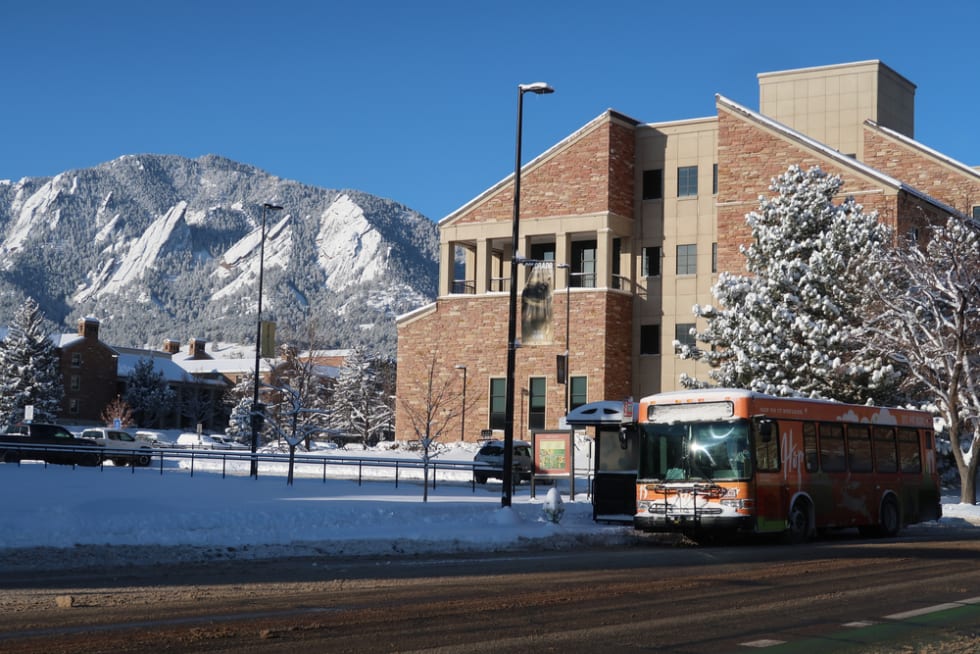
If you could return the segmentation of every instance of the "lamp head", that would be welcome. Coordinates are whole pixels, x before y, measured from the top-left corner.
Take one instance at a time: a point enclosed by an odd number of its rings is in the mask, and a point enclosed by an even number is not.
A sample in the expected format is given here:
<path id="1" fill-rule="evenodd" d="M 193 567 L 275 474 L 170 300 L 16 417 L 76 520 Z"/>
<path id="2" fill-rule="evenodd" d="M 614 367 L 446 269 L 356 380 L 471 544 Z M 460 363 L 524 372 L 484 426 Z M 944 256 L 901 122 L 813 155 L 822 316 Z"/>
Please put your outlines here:
<path id="1" fill-rule="evenodd" d="M 554 88 L 543 82 L 534 82 L 536 83 L 524 84 L 519 85 L 519 89 L 522 94 L 528 92 L 539 94 L 547 94 L 554 93 Z"/>
<path id="2" fill-rule="evenodd" d="M 282 206 L 276 205 L 267 202 L 263 204 L 263 208 L 270 210 L 282 210 L 283 208 Z"/>

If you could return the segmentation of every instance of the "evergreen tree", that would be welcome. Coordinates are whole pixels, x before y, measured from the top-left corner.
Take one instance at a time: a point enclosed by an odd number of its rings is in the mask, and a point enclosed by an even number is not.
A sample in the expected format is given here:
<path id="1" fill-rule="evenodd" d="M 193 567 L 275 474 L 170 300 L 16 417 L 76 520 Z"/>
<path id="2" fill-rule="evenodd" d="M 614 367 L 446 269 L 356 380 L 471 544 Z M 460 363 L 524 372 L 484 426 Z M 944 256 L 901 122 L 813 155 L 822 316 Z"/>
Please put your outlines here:
<path id="1" fill-rule="evenodd" d="M 250 439 L 251 435 L 251 419 L 252 397 L 241 397 L 231 410 L 229 421 L 226 431 L 227 435 L 235 440 L 244 441 Z"/>
<path id="2" fill-rule="evenodd" d="M 384 393 L 385 384 L 379 378 L 376 362 L 356 348 L 347 359 L 337 378 L 331 410 L 331 425 L 335 428 L 355 435 L 366 445 L 376 442 L 390 426 L 393 409 L 390 400 Z"/>
<path id="3" fill-rule="evenodd" d="M 172 410 L 175 400 L 175 393 L 168 385 L 162 372 L 156 371 L 152 359 L 144 358 L 138 361 L 127 381 L 124 399 L 132 409 L 138 425 L 145 426 L 158 426 L 162 418 Z"/>
<path id="4" fill-rule="evenodd" d="M 721 386 L 732 386 L 783 396 L 803 396 L 859 403 L 894 403 L 899 374 L 883 357 L 860 354 L 856 336 L 861 324 L 858 312 L 866 286 L 877 284 L 882 274 L 880 253 L 890 240 L 890 230 L 849 197 L 836 206 L 833 201 L 843 184 L 840 178 L 813 168 L 806 172 L 794 165 L 772 182 L 773 198 L 760 198 L 760 209 L 745 216 L 753 237 L 753 244 L 740 248 L 746 259 L 748 275 L 722 273 L 712 291 L 720 306 L 694 306 L 694 314 L 708 322 L 707 329 L 695 337 L 711 347 L 703 349 L 674 343 L 680 357 L 705 361 L 711 366 L 710 377 Z M 685 376 L 681 381 L 687 388 L 708 385 Z"/>
<path id="5" fill-rule="evenodd" d="M 64 392 L 59 358 L 54 344 L 45 332 L 44 317 L 36 301 L 29 297 L 16 313 L 6 338 L 0 344 L 0 424 L 4 425 L 22 419 L 25 406 L 33 406 L 35 422 L 55 421 L 60 413 Z"/>

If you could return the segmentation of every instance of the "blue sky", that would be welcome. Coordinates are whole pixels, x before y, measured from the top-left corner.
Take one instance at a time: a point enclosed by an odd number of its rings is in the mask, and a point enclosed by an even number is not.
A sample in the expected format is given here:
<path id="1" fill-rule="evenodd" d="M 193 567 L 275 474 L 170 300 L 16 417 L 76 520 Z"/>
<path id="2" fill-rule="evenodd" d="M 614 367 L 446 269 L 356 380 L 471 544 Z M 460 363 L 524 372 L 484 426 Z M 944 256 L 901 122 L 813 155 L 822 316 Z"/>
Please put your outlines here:
<path id="1" fill-rule="evenodd" d="M 646 123 L 714 115 L 715 92 L 753 108 L 758 108 L 757 73 L 878 58 L 916 84 L 916 139 L 969 165 L 980 165 L 980 129 L 975 128 L 980 96 L 980 3 L 953 0 L 870 2 L 828 0 L 814 3 L 701 1 L 696 3 L 521 0 L 378 0 L 338 1 L 170 0 L 166 2 L 2 0 L 0 99 L 0 179 L 53 175 L 69 169 L 88 167 L 128 154 L 222 155 L 289 179 L 327 188 L 353 188 L 399 201 L 437 221 L 513 171 L 517 84 L 545 80 L 557 89 L 554 95 L 525 97 L 523 148 L 526 162 L 610 107 Z"/>

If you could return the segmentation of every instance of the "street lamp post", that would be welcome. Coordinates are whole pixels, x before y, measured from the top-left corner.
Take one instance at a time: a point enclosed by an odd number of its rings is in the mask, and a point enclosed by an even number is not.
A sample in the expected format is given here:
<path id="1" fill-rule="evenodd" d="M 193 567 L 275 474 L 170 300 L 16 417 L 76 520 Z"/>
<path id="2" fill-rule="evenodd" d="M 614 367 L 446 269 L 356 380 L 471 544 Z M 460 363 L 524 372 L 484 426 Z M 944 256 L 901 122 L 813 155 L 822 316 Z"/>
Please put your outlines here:
<path id="1" fill-rule="evenodd" d="M 565 411 L 566 409 L 566 418 L 570 411 L 570 318 L 571 278 L 572 274 L 570 264 L 564 263 L 560 263 L 555 266 L 560 269 L 566 269 L 568 272 L 566 276 L 566 320 L 565 341 L 566 349 L 564 355 Z"/>
<path id="2" fill-rule="evenodd" d="M 461 419 L 460 440 L 461 442 L 465 440 L 465 423 L 466 401 L 467 371 L 467 366 L 460 364 L 455 365 L 455 369 L 462 370 L 463 376 L 462 404 L 461 411 Z"/>
<path id="3" fill-rule="evenodd" d="M 536 94 L 549 94 L 554 92 L 553 88 L 542 82 L 519 85 L 516 142 L 516 155 L 513 197 L 512 240 L 509 299 L 505 409 L 504 444 L 502 480 L 502 507 L 511 507 L 513 488 L 512 470 L 513 464 L 514 418 L 515 367 L 517 343 L 516 337 L 517 285 L 517 275 L 519 260 L 519 226 L 523 96 L 528 92 Z"/>
<path id="4" fill-rule="evenodd" d="M 259 420 L 261 416 L 259 404 L 260 365 L 262 323 L 262 304 L 264 260 L 264 244 L 266 233 L 266 216 L 268 211 L 279 211 L 284 207 L 265 202 L 262 211 L 258 289 L 258 296 L 257 327 L 255 349 L 255 363 L 254 392 L 252 408 L 251 433 L 251 452 L 250 475 L 256 479 L 258 475 L 258 461 L 256 456 L 258 443 Z"/>

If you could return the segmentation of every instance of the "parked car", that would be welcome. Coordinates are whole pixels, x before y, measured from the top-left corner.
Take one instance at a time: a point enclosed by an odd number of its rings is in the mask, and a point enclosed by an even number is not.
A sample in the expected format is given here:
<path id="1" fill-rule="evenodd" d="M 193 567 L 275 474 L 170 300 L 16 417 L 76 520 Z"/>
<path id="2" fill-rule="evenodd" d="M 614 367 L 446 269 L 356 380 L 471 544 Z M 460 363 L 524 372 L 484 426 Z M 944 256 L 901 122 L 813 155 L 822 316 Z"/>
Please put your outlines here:
<path id="1" fill-rule="evenodd" d="M 176 446 L 175 442 L 167 438 L 163 432 L 143 430 L 135 431 L 135 435 L 136 440 L 147 443 L 153 447 L 164 448 L 172 448 Z"/>
<path id="2" fill-rule="evenodd" d="M 105 449 L 103 457 L 118 466 L 132 465 L 137 466 L 148 466 L 151 462 L 153 451 L 152 446 L 144 442 L 137 440 L 134 436 L 123 430 L 104 428 L 90 428 L 82 431 L 81 438 L 90 439 L 94 441 Z"/>
<path id="3" fill-rule="evenodd" d="M 245 450 L 250 450 L 249 446 L 236 440 L 224 435 L 218 435 L 212 434 L 211 438 L 219 444 L 218 449 Z"/>
<path id="4" fill-rule="evenodd" d="M 219 435 L 202 433 L 202 434 L 187 432 L 179 435 L 177 441 L 177 447 L 195 449 L 234 450 L 246 450 L 251 449 L 247 446 Z"/>
<path id="5" fill-rule="evenodd" d="M 474 480 L 478 483 L 485 484 L 488 478 L 495 478 L 502 479 L 504 452 L 504 441 L 493 440 L 485 443 L 474 457 L 474 462 L 488 464 L 496 469 L 474 469 Z M 530 481 L 533 470 L 533 460 L 530 442 L 515 440 L 513 444 L 513 473 L 515 482 Z"/>
<path id="6" fill-rule="evenodd" d="M 8 426 L 0 436 L 0 462 L 16 463 L 22 460 L 39 460 L 48 463 L 72 465 L 98 466 L 102 460 L 102 449 L 92 440 L 77 437 L 63 426 L 43 423 L 24 422 Z M 53 446 L 48 449 L 44 446 Z"/>

